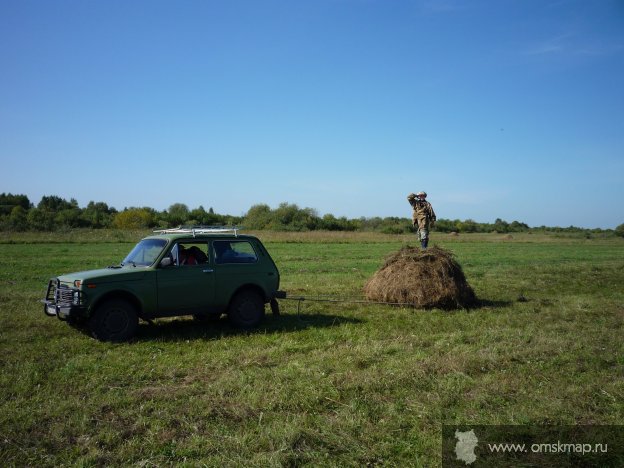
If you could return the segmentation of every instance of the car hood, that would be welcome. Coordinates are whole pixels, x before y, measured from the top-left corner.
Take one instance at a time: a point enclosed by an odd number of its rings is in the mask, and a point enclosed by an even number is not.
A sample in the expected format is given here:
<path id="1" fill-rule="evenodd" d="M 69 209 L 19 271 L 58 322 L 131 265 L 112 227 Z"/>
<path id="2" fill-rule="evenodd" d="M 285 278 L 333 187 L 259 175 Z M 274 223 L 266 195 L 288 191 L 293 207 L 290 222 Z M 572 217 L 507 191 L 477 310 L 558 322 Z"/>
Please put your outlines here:
<path id="1" fill-rule="evenodd" d="M 73 287 L 74 281 L 79 280 L 84 284 L 99 284 L 124 281 L 123 282 L 139 280 L 145 276 L 146 272 L 146 267 L 139 267 L 125 266 L 120 268 L 116 267 L 76 272 L 59 276 L 58 279 L 61 283 Z"/>

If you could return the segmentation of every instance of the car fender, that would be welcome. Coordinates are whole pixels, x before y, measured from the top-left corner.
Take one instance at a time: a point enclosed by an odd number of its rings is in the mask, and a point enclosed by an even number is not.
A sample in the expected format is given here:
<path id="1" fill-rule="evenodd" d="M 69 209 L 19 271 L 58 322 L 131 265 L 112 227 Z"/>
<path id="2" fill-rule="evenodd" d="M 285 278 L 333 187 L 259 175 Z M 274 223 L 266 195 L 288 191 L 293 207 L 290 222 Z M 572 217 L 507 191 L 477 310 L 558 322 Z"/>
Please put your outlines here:
<path id="1" fill-rule="evenodd" d="M 258 284 L 254 283 L 249 283 L 242 285 L 235 290 L 232 294 L 228 302 L 231 303 L 232 299 L 240 292 L 244 290 L 252 290 L 258 293 L 263 299 L 264 303 L 268 303 L 271 299 L 267 291 Z"/>
<path id="2" fill-rule="evenodd" d="M 110 299 L 122 299 L 128 301 L 135 309 L 140 318 L 143 316 L 146 309 L 145 305 L 141 299 L 133 292 L 127 289 L 123 289 L 116 289 L 107 291 L 95 298 L 89 307 L 89 314 L 92 314 L 97 308 L 101 304 Z"/>

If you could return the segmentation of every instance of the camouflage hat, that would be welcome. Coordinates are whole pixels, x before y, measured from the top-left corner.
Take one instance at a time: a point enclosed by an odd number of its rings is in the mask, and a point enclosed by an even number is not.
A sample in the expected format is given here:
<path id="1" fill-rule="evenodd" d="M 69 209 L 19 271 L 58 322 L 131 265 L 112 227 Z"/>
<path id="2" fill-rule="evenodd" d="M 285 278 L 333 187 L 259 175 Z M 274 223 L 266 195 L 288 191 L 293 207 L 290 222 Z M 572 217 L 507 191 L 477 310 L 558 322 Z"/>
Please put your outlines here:
<path id="1" fill-rule="evenodd" d="M 415 195 L 419 197 L 421 196 L 425 198 L 427 197 L 427 193 L 423 191 L 421 191 L 419 192 Z"/>

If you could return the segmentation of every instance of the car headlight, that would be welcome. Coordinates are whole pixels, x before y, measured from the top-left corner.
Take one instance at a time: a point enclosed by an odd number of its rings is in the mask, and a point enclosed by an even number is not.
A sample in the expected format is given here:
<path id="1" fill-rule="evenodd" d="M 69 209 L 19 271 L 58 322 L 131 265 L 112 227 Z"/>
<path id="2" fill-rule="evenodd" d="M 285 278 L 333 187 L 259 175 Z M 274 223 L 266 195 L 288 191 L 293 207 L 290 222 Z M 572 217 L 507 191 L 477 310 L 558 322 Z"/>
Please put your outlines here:
<path id="1" fill-rule="evenodd" d="M 73 304 L 75 305 L 79 305 L 80 303 L 80 293 L 79 291 L 75 291 L 73 294 Z"/>

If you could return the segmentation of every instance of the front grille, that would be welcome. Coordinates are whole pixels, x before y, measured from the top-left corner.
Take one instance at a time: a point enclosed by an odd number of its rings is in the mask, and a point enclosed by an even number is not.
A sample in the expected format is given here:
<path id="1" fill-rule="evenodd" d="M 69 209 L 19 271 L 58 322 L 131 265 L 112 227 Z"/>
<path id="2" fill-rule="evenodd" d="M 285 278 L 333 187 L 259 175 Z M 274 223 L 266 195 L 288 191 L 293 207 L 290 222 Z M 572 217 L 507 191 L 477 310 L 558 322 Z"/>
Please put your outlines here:
<path id="1" fill-rule="evenodd" d="M 55 290 L 55 302 L 58 304 L 71 304 L 73 300 L 73 290 L 66 287 L 61 286 Z"/>

